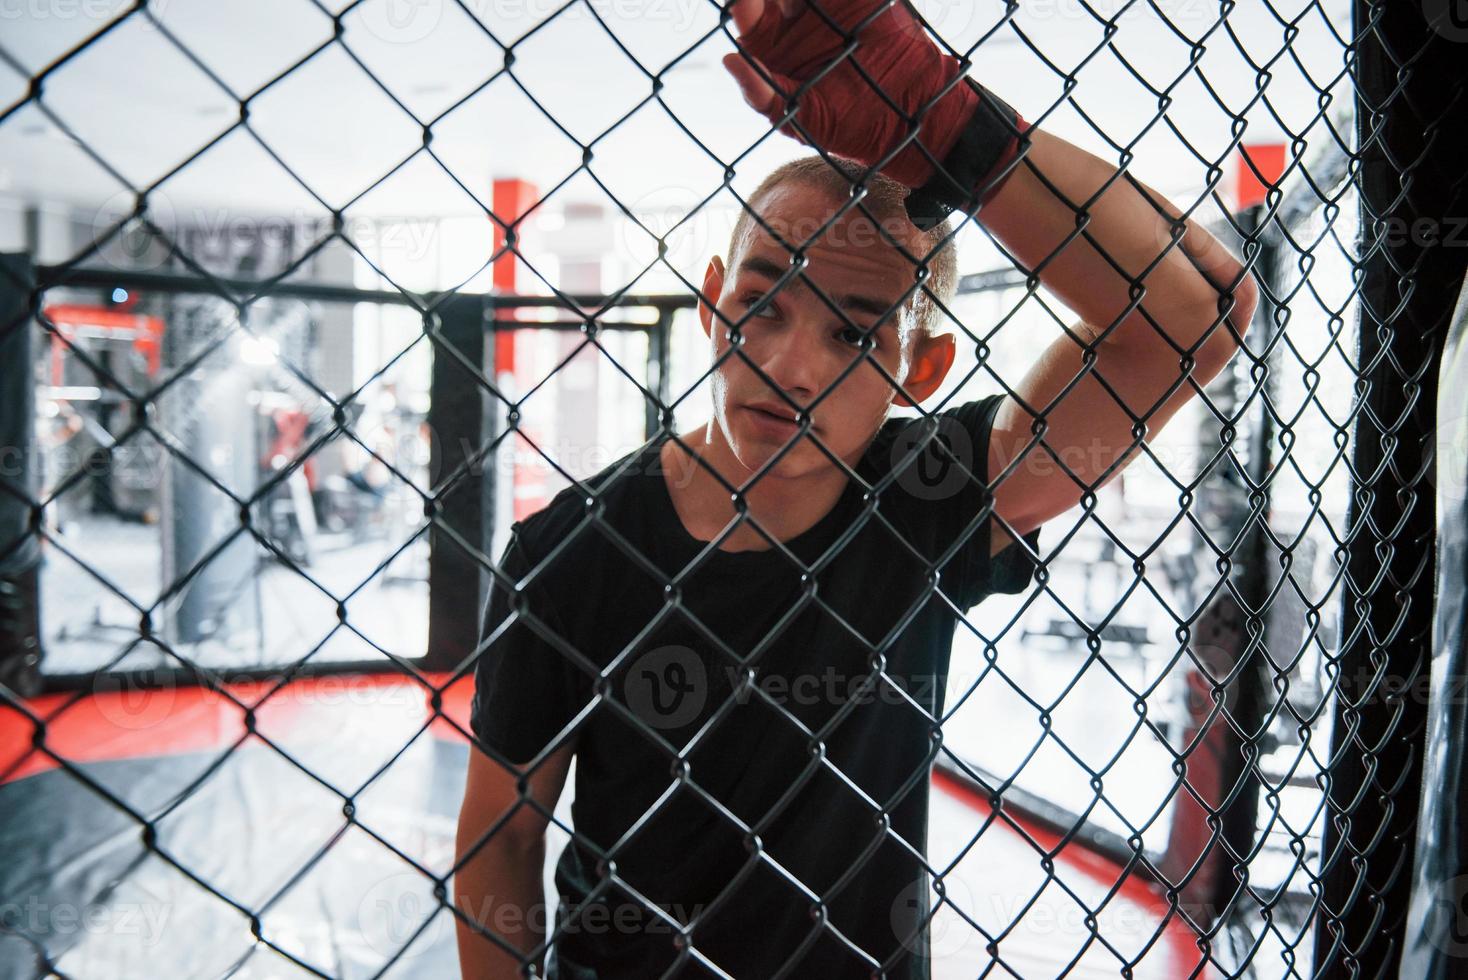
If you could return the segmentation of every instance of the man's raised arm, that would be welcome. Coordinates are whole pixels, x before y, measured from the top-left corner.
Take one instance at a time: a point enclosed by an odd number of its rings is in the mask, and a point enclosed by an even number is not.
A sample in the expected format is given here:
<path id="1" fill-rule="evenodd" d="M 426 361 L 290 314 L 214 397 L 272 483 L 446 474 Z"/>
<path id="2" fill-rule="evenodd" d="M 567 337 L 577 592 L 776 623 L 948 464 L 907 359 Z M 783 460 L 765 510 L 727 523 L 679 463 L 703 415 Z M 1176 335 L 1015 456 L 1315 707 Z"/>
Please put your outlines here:
<path id="1" fill-rule="evenodd" d="M 1152 435 L 1237 352 L 1257 302 L 1257 287 L 1245 268 L 1220 243 L 1129 174 L 1053 134 L 1029 125 L 1003 100 L 965 76 L 960 60 L 942 51 L 904 0 L 734 0 L 728 8 L 739 31 L 739 50 L 723 59 L 747 102 L 790 137 L 865 164 L 913 188 L 907 207 L 918 227 L 931 227 L 956 208 L 973 214 L 1015 262 L 1079 315 L 1081 323 L 1052 342 L 997 412 L 989 444 L 988 479 L 996 482 L 993 552 L 1071 507 L 1114 476 L 1138 449 L 1137 421 Z M 1043 442 L 1035 442 L 1032 428 L 1044 417 Z"/>
<path id="2" fill-rule="evenodd" d="M 941 50 L 903 0 L 735 0 L 728 8 L 738 28 L 740 50 L 723 59 L 747 102 L 792 137 L 874 167 L 914 189 L 909 205 L 920 228 L 956 208 L 972 211 L 1023 270 L 1032 273 L 1084 320 L 1116 347 L 1200 349 L 1199 361 L 1231 355 L 1255 305 L 1256 288 L 1241 264 L 1199 226 L 1179 223 L 1177 212 L 1161 197 L 1112 165 L 1057 136 L 1026 124 L 1003 100 L 963 75 L 959 60 Z"/>

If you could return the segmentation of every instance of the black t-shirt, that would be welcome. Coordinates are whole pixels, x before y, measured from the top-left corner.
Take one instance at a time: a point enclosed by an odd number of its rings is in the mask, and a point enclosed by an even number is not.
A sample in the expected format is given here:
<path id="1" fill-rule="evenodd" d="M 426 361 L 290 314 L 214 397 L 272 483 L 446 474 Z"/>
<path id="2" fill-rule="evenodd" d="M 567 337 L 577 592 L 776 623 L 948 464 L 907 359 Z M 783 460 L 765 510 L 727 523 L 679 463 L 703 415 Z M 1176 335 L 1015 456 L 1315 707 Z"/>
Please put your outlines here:
<path id="1" fill-rule="evenodd" d="M 692 949 L 735 978 L 812 977 L 929 977 L 926 943 L 930 873 L 924 869 L 930 768 L 936 756 L 951 645 L 958 614 L 937 592 L 965 611 L 993 592 L 1017 593 L 1029 586 L 1036 566 L 1016 542 L 991 561 L 988 517 L 981 521 L 990 427 L 1002 396 L 996 394 L 919 419 L 890 418 L 880 428 L 833 509 L 810 529 L 772 549 L 726 553 L 692 537 L 678 518 L 660 466 L 661 435 L 584 482 L 596 499 L 573 485 L 515 527 L 500 564 L 516 582 L 535 572 L 516 599 L 496 584 L 487 603 L 470 723 L 476 737 L 519 765 L 574 728 L 579 736 L 572 817 L 575 831 L 554 872 L 562 913 L 578 912 L 551 949 L 547 976 L 561 980 L 659 977 L 678 954 L 676 927 L 702 915 L 678 978 L 711 976 Z M 932 576 L 929 570 L 967 533 L 967 538 Z M 1023 539 L 1037 553 L 1039 528 Z M 813 570 L 805 577 L 785 550 Z M 595 675 L 611 667 L 600 689 Z"/>

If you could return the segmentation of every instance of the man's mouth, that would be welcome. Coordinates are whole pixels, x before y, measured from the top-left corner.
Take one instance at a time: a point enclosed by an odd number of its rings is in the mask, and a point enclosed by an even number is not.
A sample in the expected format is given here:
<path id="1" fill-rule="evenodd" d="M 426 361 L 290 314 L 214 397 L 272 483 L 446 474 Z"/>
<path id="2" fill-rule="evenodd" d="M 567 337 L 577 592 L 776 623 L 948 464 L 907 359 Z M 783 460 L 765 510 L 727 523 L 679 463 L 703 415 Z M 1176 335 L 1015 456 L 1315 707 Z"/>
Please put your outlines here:
<path id="1" fill-rule="evenodd" d="M 772 402 L 761 402 L 757 403 L 747 403 L 746 407 L 789 421 L 794 422 L 796 413 L 785 405 Z"/>
<path id="2" fill-rule="evenodd" d="M 761 425 L 773 429 L 792 431 L 798 429 L 798 424 L 788 409 L 761 406 L 752 404 L 744 406 Z"/>

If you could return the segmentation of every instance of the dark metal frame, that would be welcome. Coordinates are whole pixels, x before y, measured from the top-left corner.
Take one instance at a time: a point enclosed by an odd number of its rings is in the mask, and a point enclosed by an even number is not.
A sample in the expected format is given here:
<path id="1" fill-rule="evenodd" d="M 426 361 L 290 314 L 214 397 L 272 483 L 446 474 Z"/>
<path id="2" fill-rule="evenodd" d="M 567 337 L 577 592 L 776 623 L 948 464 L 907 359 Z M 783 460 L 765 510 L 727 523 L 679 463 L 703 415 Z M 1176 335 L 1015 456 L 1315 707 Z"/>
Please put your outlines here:
<path id="1" fill-rule="evenodd" d="M 490 582 L 488 569 L 455 538 L 489 554 L 495 521 L 494 481 L 481 478 L 486 468 L 492 473 L 501 436 L 499 404 L 505 401 L 493 388 L 495 336 L 519 330 L 585 330 L 584 320 L 526 321 L 500 315 L 508 310 L 565 306 L 560 297 L 465 293 L 423 295 L 308 282 L 243 280 L 158 272 L 59 266 L 35 266 L 30 292 L 11 276 L 0 280 L 0 305 L 17 302 L 24 311 L 50 288 L 121 288 L 147 294 L 220 294 L 224 289 L 243 297 L 261 296 L 336 303 L 371 303 L 431 309 L 438 320 L 430 390 L 429 424 L 435 433 L 429 471 L 444 477 L 458 473 L 446 491 L 429 534 L 429 637 L 424 656 L 406 659 L 420 670 L 451 672 L 466 660 L 478 645 L 478 615 Z M 649 338 L 646 372 L 649 388 L 665 406 L 669 396 L 672 321 L 677 311 L 694 306 L 695 297 L 650 294 L 621 296 L 575 295 L 569 299 L 585 308 L 651 308 L 656 314 L 651 322 L 595 321 L 598 330 L 646 332 Z M 297 665 L 210 672 L 236 680 L 343 675 L 384 669 L 384 660 L 309 661 Z M 200 684 L 200 669 L 180 667 L 106 672 L 106 676 L 138 689 Z M 91 689 L 98 674 L 42 673 L 39 686 L 43 692 Z M 645 430 L 650 438 L 662 422 L 658 406 L 648 403 Z M 476 464 L 471 446 L 488 453 Z M 11 336 L 29 336 L 23 327 Z M 11 260 L 30 267 L 23 257 Z"/>
<path id="2" fill-rule="evenodd" d="M 1450 5 L 1398 3 L 1393 0 L 1355 0 L 1357 133 L 1361 224 L 1359 364 L 1364 404 L 1353 442 L 1353 493 L 1348 505 L 1346 567 L 1322 849 L 1319 925 L 1315 932 L 1315 977 L 1397 976 L 1404 945 L 1420 798 L 1428 700 L 1403 693 L 1423 689 L 1431 658 L 1436 524 L 1430 479 L 1434 454 L 1438 368 L 1468 257 L 1468 249 L 1400 231 L 1464 215 L 1468 199 L 1460 165 L 1468 148 L 1468 81 L 1462 71 L 1461 25 L 1447 21 Z"/>

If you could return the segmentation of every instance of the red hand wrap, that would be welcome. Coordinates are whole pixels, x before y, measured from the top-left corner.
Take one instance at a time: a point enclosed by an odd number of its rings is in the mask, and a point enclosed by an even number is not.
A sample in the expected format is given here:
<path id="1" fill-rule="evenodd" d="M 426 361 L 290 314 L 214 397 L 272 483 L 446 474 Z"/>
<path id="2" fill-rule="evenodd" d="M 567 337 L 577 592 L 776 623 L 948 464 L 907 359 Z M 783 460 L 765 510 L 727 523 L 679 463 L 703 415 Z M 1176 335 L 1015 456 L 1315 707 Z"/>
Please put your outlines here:
<path id="1" fill-rule="evenodd" d="M 919 133 L 880 169 L 883 173 L 915 189 L 935 177 L 934 160 L 944 161 L 981 104 L 977 87 L 961 79 L 924 111 L 923 107 L 959 75 L 959 61 L 937 47 L 905 0 L 811 0 L 826 16 L 806 5 L 789 23 L 774 0 L 768 0 L 761 19 L 740 38 L 740 47 L 763 67 L 772 85 L 789 99 L 804 82 L 836 63 L 799 95 L 795 119 L 824 150 L 873 167 L 907 138 L 912 125 L 872 88 L 872 82 L 910 119 L 921 117 Z M 775 123 L 789 109 L 778 96 L 755 108 Z M 1013 144 L 995 150 L 996 169 L 1014 155 Z M 788 123 L 780 131 L 802 142 L 808 142 Z M 841 58 L 852 37 L 858 42 L 854 51 Z M 1013 134 L 1002 133 L 1007 145 L 1015 142 Z M 856 65 L 872 80 L 863 79 Z"/>

